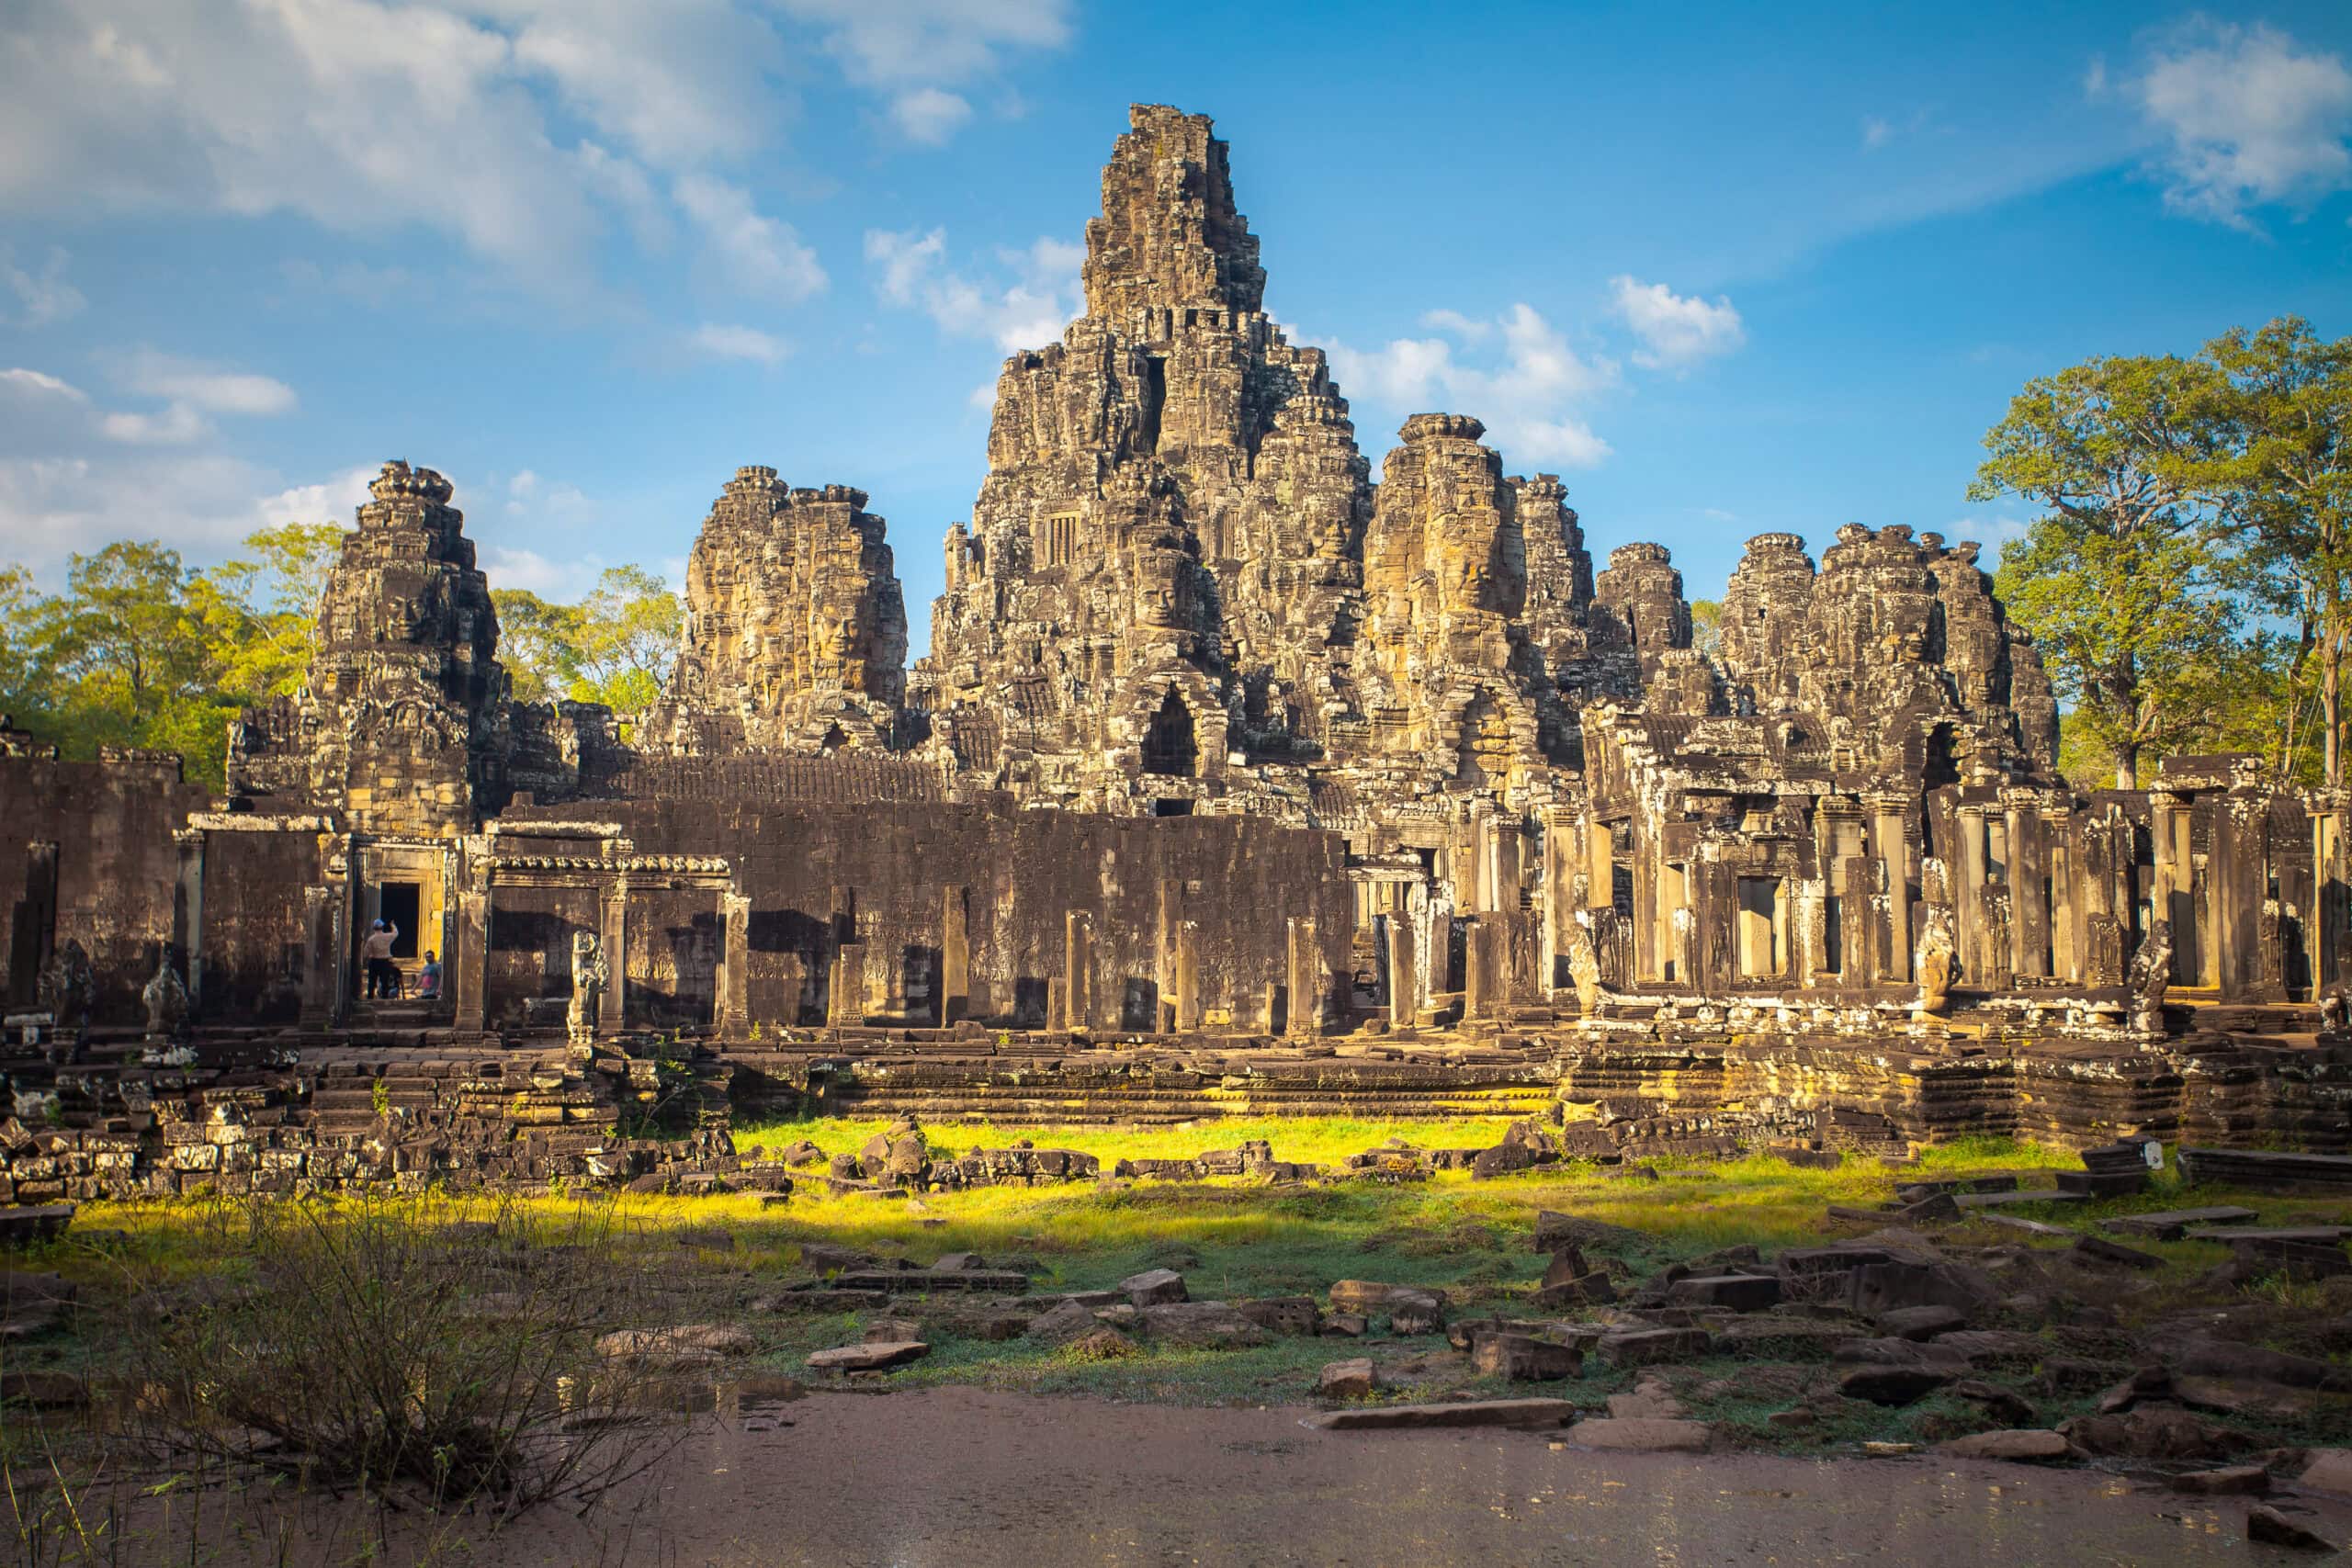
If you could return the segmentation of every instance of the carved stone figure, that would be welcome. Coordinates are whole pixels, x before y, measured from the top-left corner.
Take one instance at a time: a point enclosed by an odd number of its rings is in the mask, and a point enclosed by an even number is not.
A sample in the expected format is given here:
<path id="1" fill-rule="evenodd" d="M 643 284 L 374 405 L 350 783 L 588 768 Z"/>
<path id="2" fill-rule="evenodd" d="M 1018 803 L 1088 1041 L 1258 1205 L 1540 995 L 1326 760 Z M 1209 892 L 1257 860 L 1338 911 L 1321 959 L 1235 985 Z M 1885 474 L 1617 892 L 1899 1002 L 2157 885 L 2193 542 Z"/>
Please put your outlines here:
<path id="1" fill-rule="evenodd" d="M 176 1038 L 186 1025 L 190 1008 L 189 996 L 172 960 L 171 951 L 167 944 L 161 953 L 157 971 L 143 988 L 142 998 L 146 1012 L 146 1035 L 152 1040 Z"/>
<path id="2" fill-rule="evenodd" d="M 2347 1012 L 2352 1012 L 2352 1000 L 2343 989 L 2324 992 L 2319 1002 L 2323 1033 L 2339 1034 L 2345 1032 L 2347 1021 Z"/>
<path id="3" fill-rule="evenodd" d="M 2128 982 L 2132 992 L 2130 1025 L 2135 1033 L 2153 1035 L 2164 1033 L 2163 1007 L 2171 980 L 2173 947 L 2169 920 L 2153 920 L 2146 936 L 2132 960 Z"/>
<path id="4" fill-rule="evenodd" d="M 596 1038 L 602 997 L 610 981 L 609 967 L 597 936 L 584 931 L 574 934 L 572 958 L 572 989 L 567 1013 L 568 1037 L 572 1045 L 592 1045 Z"/>
<path id="5" fill-rule="evenodd" d="M 37 998 L 41 1010 L 51 1013 L 54 1028 L 60 1031 L 85 1029 L 88 1024 L 96 977 L 89 956 L 77 939 L 69 938 L 55 947 L 40 969 L 37 982 Z"/>
<path id="6" fill-rule="evenodd" d="M 1580 1011 L 1585 1018 L 1598 1017 L 1603 996 L 1600 966 L 1590 934 L 1580 922 L 1571 922 L 1568 937 L 1568 964 L 1577 994 Z"/>
<path id="7" fill-rule="evenodd" d="M 1957 970 L 1957 953 L 1950 927 L 1949 916 L 1939 908 L 1931 908 L 1915 960 L 1915 972 L 1919 988 L 1910 1020 L 1917 1024 L 1937 1022 L 1949 1007 L 1949 995 Z"/>

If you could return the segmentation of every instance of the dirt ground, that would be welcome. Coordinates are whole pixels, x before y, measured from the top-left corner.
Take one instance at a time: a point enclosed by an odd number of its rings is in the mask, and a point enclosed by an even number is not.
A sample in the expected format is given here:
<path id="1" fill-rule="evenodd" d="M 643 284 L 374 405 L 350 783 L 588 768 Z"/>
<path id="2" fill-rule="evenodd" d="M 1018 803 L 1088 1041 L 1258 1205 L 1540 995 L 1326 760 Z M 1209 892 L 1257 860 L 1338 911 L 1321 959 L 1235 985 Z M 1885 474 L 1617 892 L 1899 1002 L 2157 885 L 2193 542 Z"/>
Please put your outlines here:
<path id="1" fill-rule="evenodd" d="M 1814 1461 L 1748 1455 L 1694 1457 L 1583 1452 L 1541 1432 L 1327 1433 L 1305 1427 L 1303 1407 L 1209 1410 L 944 1388 L 892 1393 L 819 1393 L 786 1402 L 745 1401 L 726 1417 L 707 1418 L 648 1477 L 582 1519 L 546 1509 L 487 1540 L 421 1521 L 392 1521 L 386 1535 L 319 1515 L 290 1542 L 260 1527 L 212 1562 L 352 1562 L 365 1535 L 380 1561 L 742 1568 L 887 1563 L 913 1568 L 1036 1568 L 1055 1564 L 1318 1564 L 1342 1568 L 1461 1564 L 1708 1565 L 1900 1563 L 1927 1568 L 2100 1568 L 2111 1564 L 2284 1563 L 2309 1557 L 2245 1541 L 2245 1499 L 2188 1497 L 2096 1470 L 2053 1470 L 1933 1458 Z M 2352 1503 L 2313 1499 L 2316 1522 L 2341 1540 L 2352 1536 Z"/>

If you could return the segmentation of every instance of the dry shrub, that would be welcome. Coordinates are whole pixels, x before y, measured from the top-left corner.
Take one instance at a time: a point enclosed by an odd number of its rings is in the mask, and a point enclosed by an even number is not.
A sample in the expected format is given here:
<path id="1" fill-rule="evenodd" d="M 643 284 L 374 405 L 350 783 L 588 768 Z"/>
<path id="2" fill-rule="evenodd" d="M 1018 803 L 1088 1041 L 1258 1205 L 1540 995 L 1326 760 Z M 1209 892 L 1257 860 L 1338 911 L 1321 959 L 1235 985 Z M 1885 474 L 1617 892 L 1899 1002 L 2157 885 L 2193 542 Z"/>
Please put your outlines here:
<path id="1" fill-rule="evenodd" d="M 259 1466 L 327 1487 L 509 1514 L 548 1501 L 586 1504 L 660 1459 L 680 1430 L 660 1409 L 646 1371 L 596 1356 L 598 1332 L 629 1317 L 640 1280 L 622 1254 L 608 1209 L 583 1205 L 556 1218 L 506 1207 L 489 1219 L 467 1218 L 445 1200 L 367 1197 L 333 1202 L 252 1203 L 220 1232 L 220 1271 L 200 1291 L 152 1288 L 131 1323 L 130 1361 L 137 1389 L 130 1432 L 172 1466 Z"/>

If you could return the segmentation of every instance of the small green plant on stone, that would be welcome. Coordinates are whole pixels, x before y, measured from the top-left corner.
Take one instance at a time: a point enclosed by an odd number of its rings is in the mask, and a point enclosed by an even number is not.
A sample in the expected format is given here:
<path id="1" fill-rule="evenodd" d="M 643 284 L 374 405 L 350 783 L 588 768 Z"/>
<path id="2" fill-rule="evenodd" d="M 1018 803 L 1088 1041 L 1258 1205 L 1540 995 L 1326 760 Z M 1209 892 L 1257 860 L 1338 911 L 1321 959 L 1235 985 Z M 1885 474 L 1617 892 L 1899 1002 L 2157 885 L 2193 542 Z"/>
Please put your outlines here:
<path id="1" fill-rule="evenodd" d="M 390 1097 L 388 1082 L 379 1077 L 371 1086 L 371 1104 L 374 1114 L 380 1119 L 389 1117 L 390 1110 Z"/>

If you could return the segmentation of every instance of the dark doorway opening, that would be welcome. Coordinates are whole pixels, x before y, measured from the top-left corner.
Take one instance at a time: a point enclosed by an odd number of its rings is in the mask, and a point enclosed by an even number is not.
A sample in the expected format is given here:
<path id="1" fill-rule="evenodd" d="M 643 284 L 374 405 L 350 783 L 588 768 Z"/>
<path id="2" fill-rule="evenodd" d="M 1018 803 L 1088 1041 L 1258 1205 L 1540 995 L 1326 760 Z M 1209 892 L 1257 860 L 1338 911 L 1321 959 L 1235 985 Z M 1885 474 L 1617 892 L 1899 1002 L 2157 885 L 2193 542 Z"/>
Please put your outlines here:
<path id="1" fill-rule="evenodd" d="M 1155 817 L 1166 818 L 1189 816 L 1193 814 L 1194 803 L 1192 799 L 1183 797 L 1158 797 L 1153 802 L 1151 814 Z"/>
<path id="2" fill-rule="evenodd" d="M 389 882 L 380 886 L 379 892 L 379 917 L 391 925 L 397 932 L 390 950 L 395 959 L 414 959 L 419 952 L 417 929 L 421 906 L 420 885 L 411 882 Z"/>
<path id="3" fill-rule="evenodd" d="M 1150 724 L 1142 747 L 1142 770 L 1148 774 L 1192 777 L 1198 758 L 1192 714 L 1171 685 Z"/>

